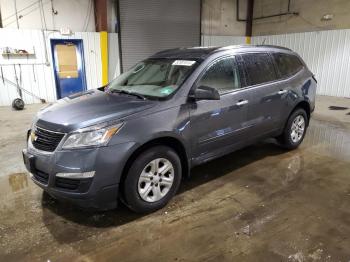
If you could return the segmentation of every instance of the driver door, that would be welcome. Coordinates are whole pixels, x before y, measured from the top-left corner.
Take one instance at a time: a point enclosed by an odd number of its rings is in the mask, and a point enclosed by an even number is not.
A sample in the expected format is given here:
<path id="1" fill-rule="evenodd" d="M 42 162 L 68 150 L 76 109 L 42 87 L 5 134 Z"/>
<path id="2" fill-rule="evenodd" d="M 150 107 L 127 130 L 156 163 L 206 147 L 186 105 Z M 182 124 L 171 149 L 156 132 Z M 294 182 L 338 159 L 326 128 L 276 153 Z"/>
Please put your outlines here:
<path id="1" fill-rule="evenodd" d="M 190 112 L 191 142 L 193 161 L 199 163 L 224 154 L 230 151 L 244 141 L 248 127 L 246 123 L 247 117 L 247 106 L 250 99 L 248 90 L 241 89 L 242 73 L 241 69 L 238 65 L 234 56 L 226 56 L 214 60 L 196 82 L 195 87 L 204 86 L 208 86 L 217 89 L 220 95 L 220 100 L 199 100 L 192 102 Z"/>

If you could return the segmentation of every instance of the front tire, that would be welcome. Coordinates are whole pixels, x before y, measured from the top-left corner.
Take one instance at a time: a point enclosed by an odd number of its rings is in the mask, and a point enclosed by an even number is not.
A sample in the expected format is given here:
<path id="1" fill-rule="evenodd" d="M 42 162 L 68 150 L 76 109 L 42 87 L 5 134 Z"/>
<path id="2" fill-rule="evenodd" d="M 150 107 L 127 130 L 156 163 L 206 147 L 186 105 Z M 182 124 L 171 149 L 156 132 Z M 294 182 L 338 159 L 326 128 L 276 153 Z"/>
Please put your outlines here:
<path id="1" fill-rule="evenodd" d="M 180 185 L 182 174 L 182 170 L 180 158 L 174 150 L 166 146 L 155 146 L 141 153 L 132 163 L 124 182 L 124 195 L 127 206 L 134 211 L 140 213 L 145 213 L 155 211 L 165 206 L 176 193 Z"/>
<path id="2" fill-rule="evenodd" d="M 290 150 L 296 149 L 301 143 L 303 140 L 305 136 L 308 125 L 309 120 L 306 113 L 304 109 L 300 108 L 299 108 L 292 112 L 292 113 L 289 117 L 287 123 L 283 132 L 279 138 L 278 136 L 278 140 L 282 146 Z"/>

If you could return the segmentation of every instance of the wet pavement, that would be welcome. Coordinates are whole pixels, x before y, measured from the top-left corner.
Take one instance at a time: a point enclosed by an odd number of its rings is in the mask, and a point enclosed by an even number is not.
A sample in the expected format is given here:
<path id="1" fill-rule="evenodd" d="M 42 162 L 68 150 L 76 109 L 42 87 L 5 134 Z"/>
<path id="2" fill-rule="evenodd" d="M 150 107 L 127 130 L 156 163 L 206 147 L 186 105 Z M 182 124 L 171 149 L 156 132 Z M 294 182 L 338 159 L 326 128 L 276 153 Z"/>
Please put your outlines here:
<path id="1" fill-rule="evenodd" d="M 244 149 L 194 169 L 192 178 L 183 182 L 180 191 L 167 207 L 155 213 L 141 216 L 133 213 L 122 206 L 116 210 L 105 212 L 88 212 L 66 204 L 57 202 L 42 192 L 30 179 L 26 173 L 19 172 L 0 176 L 0 261 L 174 261 L 350 261 L 350 129 L 341 125 L 333 124 L 323 121 L 313 120 L 305 141 L 299 149 L 290 152 L 282 150 L 271 140 Z"/>

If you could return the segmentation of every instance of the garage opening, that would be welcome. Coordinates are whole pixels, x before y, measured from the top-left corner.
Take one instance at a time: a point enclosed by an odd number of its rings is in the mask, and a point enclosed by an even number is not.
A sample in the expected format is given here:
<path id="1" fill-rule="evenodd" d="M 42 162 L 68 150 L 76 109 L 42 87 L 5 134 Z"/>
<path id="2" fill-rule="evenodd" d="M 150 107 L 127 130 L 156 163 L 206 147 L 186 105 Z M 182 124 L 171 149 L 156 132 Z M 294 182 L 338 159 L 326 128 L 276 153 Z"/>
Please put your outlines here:
<path id="1" fill-rule="evenodd" d="M 120 46 L 121 44 L 121 70 L 125 71 L 139 61 L 153 54 L 158 51 L 171 48 L 196 46 L 200 46 L 200 27 L 201 11 L 200 0 L 141 0 L 119 0 Z"/>

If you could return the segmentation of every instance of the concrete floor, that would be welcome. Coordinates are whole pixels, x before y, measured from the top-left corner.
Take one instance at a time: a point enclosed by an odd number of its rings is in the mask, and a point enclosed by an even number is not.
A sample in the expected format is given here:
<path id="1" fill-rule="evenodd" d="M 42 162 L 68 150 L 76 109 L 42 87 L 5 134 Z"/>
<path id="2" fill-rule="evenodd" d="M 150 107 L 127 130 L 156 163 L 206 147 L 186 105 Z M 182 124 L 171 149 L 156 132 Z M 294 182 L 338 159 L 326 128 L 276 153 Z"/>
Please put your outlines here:
<path id="1" fill-rule="evenodd" d="M 143 216 L 134 214 L 123 207 L 109 212 L 89 212 L 80 210 L 73 206 L 56 202 L 45 194 L 31 182 L 22 165 L 20 151 L 24 145 L 25 130 L 38 106 L 28 106 L 24 112 L 15 112 L 7 108 L 0 108 L 0 261 L 72 261 L 184 261 L 350 261 L 350 126 L 327 110 L 327 104 L 341 106 L 350 101 L 346 99 L 319 98 L 318 109 L 312 121 L 305 140 L 300 148 L 291 152 L 286 152 L 269 140 L 239 151 L 194 169 L 192 178 L 184 182 L 179 193 L 167 207 L 155 213 Z M 336 112 L 347 121 L 349 109 Z"/>

